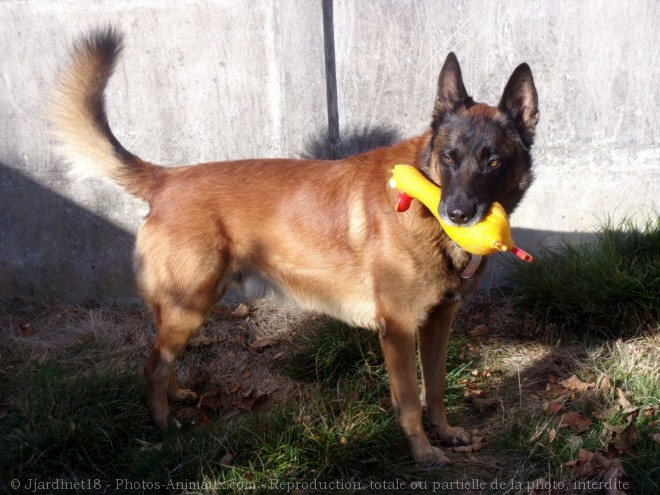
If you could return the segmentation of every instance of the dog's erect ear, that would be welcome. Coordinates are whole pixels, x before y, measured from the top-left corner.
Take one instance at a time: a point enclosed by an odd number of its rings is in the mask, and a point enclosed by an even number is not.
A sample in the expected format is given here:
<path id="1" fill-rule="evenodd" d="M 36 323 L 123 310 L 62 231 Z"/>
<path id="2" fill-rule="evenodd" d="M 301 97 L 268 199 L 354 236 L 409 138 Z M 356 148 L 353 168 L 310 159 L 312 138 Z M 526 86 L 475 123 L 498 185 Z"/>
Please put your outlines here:
<path id="1" fill-rule="evenodd" d="M 538 98 L 531 71 L 528 65 L 523 63 L 515 69 L 504 90 L 503 95 L 498 108 L 512 118 L 519 132 L 524 143 L 528 147 L 532 145 L 536 126 L 539 118 L 538 103 Z"/>
<path id="2" fill-rule="evenodd" d="M 439 127 L 445 115 L 456 112 L 460 107 L 465 105 L 469 98 L 463 83 L 461 70 L 455 54 L 452 51 L 447 57 L 439 75 L 437 93 L 434 106 L 433 114 L 432 127 L 434 131 Z"/>

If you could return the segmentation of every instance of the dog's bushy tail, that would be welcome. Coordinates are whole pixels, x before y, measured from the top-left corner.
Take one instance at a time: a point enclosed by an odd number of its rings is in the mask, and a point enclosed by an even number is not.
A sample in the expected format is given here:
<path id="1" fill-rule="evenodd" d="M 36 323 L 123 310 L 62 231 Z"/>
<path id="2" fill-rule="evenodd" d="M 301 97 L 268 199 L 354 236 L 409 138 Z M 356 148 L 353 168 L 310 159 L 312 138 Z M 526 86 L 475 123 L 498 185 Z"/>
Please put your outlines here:
<path id="1" fill-rule="evenodd" d="M 125 149 L 113 134 L 109 126 L 105 109 L 104 92 L 122 49 L 123 35 L 113 27 L 109 26 L 94 31 L 81 39 L 75 44 L 69 63 L 63 71 L 48 111 L 53 133 L 57 141 L 56 154 L 70 166 L 72 172 L 87 175 L 108 177 L 139 198 L 149 201 L 161 173 L 161 167 L 145 162 Z"/>

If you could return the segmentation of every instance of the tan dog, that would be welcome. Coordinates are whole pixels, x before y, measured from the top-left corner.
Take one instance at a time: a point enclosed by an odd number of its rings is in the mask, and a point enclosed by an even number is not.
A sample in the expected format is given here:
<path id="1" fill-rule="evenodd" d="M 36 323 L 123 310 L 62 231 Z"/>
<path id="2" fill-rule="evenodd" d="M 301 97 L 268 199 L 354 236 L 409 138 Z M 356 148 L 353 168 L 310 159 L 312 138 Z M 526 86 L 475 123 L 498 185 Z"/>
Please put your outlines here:
<path id="1" fill-rule="evenodd" d="M 418 339 L 425 401 L 433 440 L 454 446 L 471 442 L 466 432 L 447 423 L 444 404 L 445 360 L 452 319 L 461 300 L 474 289 L 483 265 L 473 279 L 460 277 L 471 257 L 447 237 L 431 214 L 416 202 L 407 214 L 394 213 L 395 192 L 387 187 L 392 165 L 405 162 L 419 168 L 444 190 L 440 211 L 446 221 L 467 225 L 482 219 L 493 201 L 499 201 L 511 213 L 531 181 L 529 149 L 538 117 L 536 92 L 529 67 L 523 63 L 512 74 L 498 108 L 476 103 L 466 93 L 456 57 L 450 53 L 441 71 L 430 131 L 396 145 L 338 161 L 294 160 L 249 160 L 167 168 L 147 163 L 124 149 L 111 132 L 104 109 L 104 89 L 121 50 L 122 36 L 110 28 L 94 32 L 77 44 L 56 95 L 51 114 L 62 158 L 70 165 L 108 177 L 149 203 L 150 211 L 137 236 L 134 261 L 138 287 L 154 314 L 159 335 L 145 367 L 149 406 L 156 426 L 168 427 L 169 401 L 192 400 L 196 394 L 177 385 L 174 363 L 206 315 L 232 282 L 256 274 L 301 306 L 330 315 L 349 324 L 378 331 L 389 375 L 394 409 L 415 458 L 422 463 L 439 465 L 448 461 L 439 448 L 432 446 L 424 431 L 416 364 L 416 343 Z"/>

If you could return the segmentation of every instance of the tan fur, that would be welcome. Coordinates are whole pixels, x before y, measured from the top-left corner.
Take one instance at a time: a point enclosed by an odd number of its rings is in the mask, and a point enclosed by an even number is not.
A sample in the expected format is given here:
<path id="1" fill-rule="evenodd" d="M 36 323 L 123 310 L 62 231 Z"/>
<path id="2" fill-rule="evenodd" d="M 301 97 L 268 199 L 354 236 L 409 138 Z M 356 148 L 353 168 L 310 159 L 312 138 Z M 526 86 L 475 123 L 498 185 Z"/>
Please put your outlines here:
<path id="1" fill-rule="evenodd" d="M 447 238 L 432 215 L 416 202 L 408 213 L 398 215 L 393 208 L 396 193 L 387 187 L 390 170 L 397 162 L 421 166 L 430 140 L 430 133 L 358 156 L 338 161 L 294 160 L 250 160 L 171 168 L 153 166 L 128 153 L 114 138 L 105 119 L 102 93 L 119 50 L 108 39 L 119 45 L 119 34 L 109 29 L 79 44 L 58 90 L 51 116 L 60 142 L 59 152 L 67 163 L 107 176 L 150 203 L 150 212 L 138 234 L 134 253 L 138 287 L 154 313 L 158 329 L 158 337 L 145 368 L 151 413 L 160 429 L 168 426 L 169 400 L 194 399 L 195 393 L 177 387 L 174 368 L 176 360 L 217 299 L 238 273 L 259 275 L 303 307 L 322 312 L 354 325 L 379 331 L 398 421 L 408 438 L 413 455 L 422 463 L 442 464 L 448 460 L 437 447 L 432 447 L 423 429 L 416 366 L 416 339 L 418 335 L 426 401 L 433 437 L 453 445 L 471 441 L 462 429 L 449 427 L 443 405 L 446 351 L 452 318 L 460 299 L 472 290 L 477 281 L 459 277 L 470 257 Z M 478 107 L 483 114 L 495 111 Z"/>

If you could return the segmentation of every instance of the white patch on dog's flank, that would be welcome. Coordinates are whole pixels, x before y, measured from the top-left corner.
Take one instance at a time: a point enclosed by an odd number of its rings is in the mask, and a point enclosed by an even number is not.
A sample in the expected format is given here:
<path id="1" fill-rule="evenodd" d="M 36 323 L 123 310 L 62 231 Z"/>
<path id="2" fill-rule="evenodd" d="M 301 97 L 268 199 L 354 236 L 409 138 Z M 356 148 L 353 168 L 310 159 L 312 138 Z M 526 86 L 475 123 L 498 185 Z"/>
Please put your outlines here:
<path id="1" fill-rule="evenodd" d="M 301 296 L 289 296 L 293 301 L 302 308 L 328 315 L 334 318 L 345 322 L 352 326 L 375 330 L 379 329 L 376 322 L 376 306 L 374 302 L 365 299 L 357 298 L 344 298 L 340 300 L 332 301 L 327 299 L 323 300 L 319 298 L 309 297 L 309 293 Z"/>
<path id="2" fill-rule="evenodd" d="M 356 197 L 350 204 L 350 209 L 348 215 L 348 238 L 351 245 L 356 248 L 360 248 L 365 243 L 367 232 L 367 216 L 364 208 L 364 204 L 361 197 Z"/>

